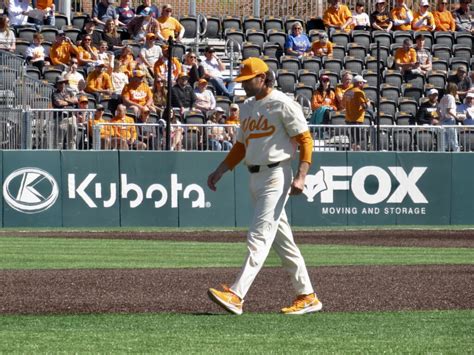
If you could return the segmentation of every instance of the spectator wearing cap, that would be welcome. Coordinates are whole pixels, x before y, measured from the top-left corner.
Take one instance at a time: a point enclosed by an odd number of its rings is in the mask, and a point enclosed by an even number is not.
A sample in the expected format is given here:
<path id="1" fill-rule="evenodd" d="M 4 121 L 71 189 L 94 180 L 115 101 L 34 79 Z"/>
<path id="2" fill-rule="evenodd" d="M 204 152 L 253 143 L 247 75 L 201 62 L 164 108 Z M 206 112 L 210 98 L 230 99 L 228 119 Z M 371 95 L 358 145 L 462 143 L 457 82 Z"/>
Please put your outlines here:
<path id="1" fill-rule="evenodd" d="M 369 30 L 370 28 L 370 20 L 368 15 L 364 10 L 364 6 L 365 6 L 363 2 L 357 2 L 356 4 L 355 11 L 352 12 L 352 25 L 355 31 L 356 30 Z"/>
<path id="2" fill-rule="evenodd" d="M 153 33 L 147 33 L 145 37 L 145 42 L 143 46 L 140 51 L 139 56 L 141 61 L 147 68 L 150 73 L 153 73 L 153 69 L 156 62 L 163 54 L 162 50 L 160 46 L 156 44 L 156 35 Z"/>
<path id="3" fill-rule="evenodd" d="M 171 37 L 173 39 L 180 43 L 184 36 L 185 29 L 177 19 L 171 16 L 173 10 L 171 4 L 165 4 L 162 8 L 161 16 L 157 20 L 160 25 L 160 34 L 162 38 L 166 41 Z"/>
<path id="4" fill-rule="evenodd" d="M 425 75 L 432 70 L 432 57 L 430 52 L 425 47 L 425 36 L 422 34 L 418 34 L 415 39 L 416 43 L 415 48 L 417 59 L 417 67 L 412 71 L 418 73 Z"/>
<path id="5" fill-rule="evenodd" d="M 104 123 L 108 123 L 109 121 L 105 119 L 103 115 L 105 110 L 104 106 L 100 104 L 96 106 L 96 110 L 92 118 L 88 120 L 88 140 L 93 143 L 94 136 L 93 131 L 94 133 L 94 126 L 98 125 L 100 125 L 100 136 L 100 141 L 101 149 L 105 150 L 109 150 L 111 147 L 111 139 L 113 136 L 113 127 L 109 125 L 101 125 L 100 124 Z"/>
<path id="6" fill-rule="evenodd" d="M 220 58 L 216 56 L 214 47 L 206 47 L 204 53 L 205 59 L 201 63 L 204 69 L 204 78 L 213 85 L 216 89 L 218 95 L 223 95 L 228 97 L 232 99 L 233 95 L 233 91 L 235 84 L 230 78 L 222 76 L 225 69 L 225 65 Z"/>
<path id="7" fill-rule="evenodd" d="M 135 11 L 131 5 L 131 0 L 121 0 L 119 6 L 115 9 L 116 11 L 119 26 L 127 26 L 127 25 L 135 16 Z"/>
<path id="8" fill-rule="evenodd" d="M 328 39 L 328 35 L 324 32 L 320 32 L 318 36 L 319 40 L 313 42 L 311 46 L 311 54 L 318 57 L 331 57 L 333 53 L 333 43 L 331 43 Z"/>
<path id="9" fill-rule="evenodd" d="M 462 101 L 465 97 L 467 93 L 471 88 L 472 86 L 472 82 L 470 77 L 468 77 L 467 72 L 465 67 L 461 65 L 457 68 L 456 73 L 449 76 L 448 75 L 447 82 L 449 83 L 453 83 L 456 85 L 458 98 Z"/>
<path id="10" fill-rule="evenodd" d="M 349 71 L 343 71 L 341 77 L 341 83 L 336 85 L 335 91 L 336 103 L 337 110 L 342 110 L 344 109 L 343 102 L 343 97 L 345 92 L 353 87 L 352 81 L 353 77 L 352 73 Z"/>
<path id="11" fill-rule="evenodd" d="M 343 104 L 345 108 L 345 120 L 347 125 L 362 125 L 364 122 L 365 113 L 370 107 L 370 101 L 366 96 L 363 88 L 367 81 L 360 75 L 356 75 L 353 79 L 353 87 L 349 90 L 346 91 L 343 97 Z M 356 127 L 350 129 L 351 149 L 354 150 L 360 150 L 361 138 L 360 130 Z"/>
<path id="12" fill-rule="evenodd" d="M 459 0 L 459 7 L 453 11 L 453 15 L 456 26 L 456 31 L 465 31 L 470 32 L 474 34 L 474 29 L 472 16 L 469 8 L 472 0 Z"/>
<path id="13" fill-rule="evenodd" d="M 149 86 L 145 81 L 146 75 L 144 71 L 140 70 L 135 70 L 129 84 L 124 87 L 121 95 L 123 102 L 128 108 L 132 109 L 137 118 L 143 110 L 146 109 L 151 110 L 155 113 L 155 109 L 153 105 L 153 94 Z"/>
<path id="14" fill-rule="evenodd" d="M 68 79 L 63 76 L 58 76 L 55 82 L 55 86 L 56 90 L 52 93 L 52 103 L 54 108 L 73 108 L 78 102 L 78 101 L 74 94 L 67 89 L 67 85 Z"/>
<path id="15" fill-rule="evenodd" d="M 77 47 L 73 44 L 70 38 L 66 37 L 64 31 L 60 30 L 57 35 L 55 41 L 52 45 L 50 52 L 50 57 L 52 65 L 66 65 L 66 66 L 70 65 L 71 57 L 79 55 L 79 51 Z"/>
<path id="16" fill-rule="evenodd" d="M 82 37 L 81 44 L 77 48 L 78 52 L 79 66 L 90 67 L 97 62 L 99 58 L 98 56 L 99 52 L 96 47 L 92 45 L 92 37 L 88 35 L 84 35 L 86 36 Z"/>
<path id="17" fill-rule="evenodd" d="M 42 45 L 43 40 L 43 36 L 39 33 L 35 33 L 33 36 L 33 42 L 27 48 L 25 52 L 25 57 L 27 62 L 31 65 L 36 66 L 40 71 L 40 73 L 43 73 L 43 69 L 46 60 L 45 49 Z M 0 42 L 1 44 L 1 37 Z"/>
<path id="18" fill-rule="evenodd" d="M 426 92 L 428 99 L 421 103 L 420 107 L 417 111 L 415 118 L 415 122 L 412 122 L 412 124 L 417 123 L 415 124 L 422 125 L 439 125 L 439 116 L 437 108 L 438 106 L 438 90 L 433 88 Z"/>
<path id="19" fill-rule="evenodd" d="M 148 7 L 152 18 L 156 19 L 159 17 L 160 13 L 159 8 L 155 5 L 153 5 L 151 0 L 143 0 L 142 5 L 138 6 L 136 12 L 138 14 L 140 14 L 144 9 Z"/>
<path id="20" fill-rule="evenodd" d="M 168 71 L 168 62 L 169 52 L 168 45 L 163 45 L 162 48 L 163 55 L 157 60 L 154 66 L 153 70 L 155 77 L 158 76 L 162 78 L 163 80 L 167 81 Z M 178 76 L 182 71 L 182 65 L 180 61 L 177 57 L 172 57 L 172 68 L 171 72 L 172 76 L 172 84 L 176 81 Z"/>
<path id="21" fill-rule="evenodd" d="M 341 0 L 330 0 L 330 6 L 324 11 L 323 18 L 324 25 L 328 28 L 330 34 L 336 30 L 340 30 L 348 32 L 352 31 L 352 13 L 346 5 L 341 4 Z"/>
<path id="22" fill-rule="evenodd" d="M 98 46 L 100 41 L 102 40 L 102 35 L 100 31 L 96 31 L 96 24 L 94 21 L 90 20 L 85 23 L 83 28 L 77 38 L 80 42 L 86 35 L 90 36 L 92 40 L 91 44 L 95 46 Z M 116 27 L 115 22 L 112 18 L 111 20 L 109 20 L 113 22 Z M 107 24 L 108 19 L 105 23 Z"/>
<path id="23" fill-rule="evenodd" d="M 159 144 L 159 139 L 160 137 L 157 131 L 156 126 L 149 126 L 145 124 L 154 123 L 150 117 L 150 110 L 146 107 L 141 112 L 137 120 L 138 125 L 137 126 L 137 140 L 142 143 L 146 148 L 144 149 L 153 150 L 158 150 Z"/>
<path id="24" fill-rule="evenodd" d="M 193 108 L 196 101 L 196 96 L 194 91 L 188 82 L 189 76 L 184 73 L 180 73 L 177 79 L 176 83 L 172 88 L 171 99 L 172 97 L 171 105 L 175 108 L 179 108 L 182 116 L 186 110 L 190 110 Z"/>
<path id="25" fill-rule="evenodd" d="M 197 109 L 201 110 L 205 115 L 209 111 L 214 109 L 216 106 L 216 101 L 214 95 L 211 91 L 207 89 L 208 83 L 206 79 L 200 79 L 197 83 L 196 87 L 194 91 L 196 99 L 194 106 Z"/>
<path id="26" fill-rule="evenodd" d="M 28 18 L 28 13 L 34 9 L 29 5 L 29 1 L 15 0 L 11 0 L 8 2 L 8 6 L 7 10 L 11 26 L 16 27 L 22 26 L 27 24 Z"/>
<path id="27" fill-rule="evenodd" d="M 420 5 L 418 11 L 414 13 L 414 17 L 412 23 L 412 29 L 415 31 L 434 31 L 436 27 L 435 22 L 434 16 L 429 10 L 430 5 L 428 0 L 421 0 Z"/>
<path id="28" fill-rule="evenodd" d="M 122 40 L 120 35 L 117 30 L 117 26 L 113 20 L 109 19 L 110 20 L 107 20 L 103 31 L 101 34 L 101 40 L 106 41 L 108 46 L 108 50 L 112 50 L 119 49 L 123 48 Z"/>
<path id="29" fill-rule="evenodd" d="M 409 39 L 404 39 L 403 42 L 402 47 L 398 48 L 395 53 L 395 68 L 399 69 L 402 75 L 406 76 L 406 75 L 410 74 L 412 70 L 417 68 L 418 64 L 417 63 L 417 59 L 416 50 L 412 46 L 412 41 Z"/>
<path id="30" fill-rule="evenodd" d="M 105 26 L 105 22 L 109 19 L 113 19 L 118 26 L 118 16 L 115 7 L 113 6 L 114 0 L 100 0 L 93 8 L 92 18 L 94 22 L 102 28 Z"/>
<path id="31" fill-rule="evenodd" d="M 284 46 L 286 54 L 289 55 L 298 56 L 298 57 L 307 55 L 310 49 L 311 44 L 307 35 L 303 31 L 303 27 L 301 23 L 297 20 L 292 26 L 291 34 L 288 35 Z"/>
<path id="32" fill-rule="evenodd" d="M 3 15 L 4 16 L 0 16 L 0 50 L 3 50 L 8 51 L 14 53 L 16 48 L 16 38 L 14 33 L 9 27 L 9 19 L 7 16 Z"/>
<path id="33" fill-rule="evenodd" d="M 393 30 L 398 30 L 407 31 L 411 30 L 411 23 L 413 19 L 413 14 L 409 7 L 406 4 L 404 0 L 395 0 L 395 5 L 392 9 L 390 13 L 393 24 Z"/>
<path id="34" fill-rule="evenodd" d="M 184 63 L 182 67 L 183 72 L 187 73 L 189 77 L 189 83 L 193 88 L 198 79 L 204 78 L 205 72 L 203 66 L 199 63 L 197 55 L 192 49 L 185 54 Z"/>
<path id="35" fill-rule="evenodd" d="M 457 106 L 457 112 L 458 120 L 463 121 L 461 122 L 465 125 L 474 125 L 474 92 L 469 92 L 466 96 L 463 103 L 458 105 Z"/>
<path id="36" fill-rule="evenodd" d="M 229 151 L 232 147 L 231 138 L 225 129 L 221 124 L 225 123 L 224 116 L 224 111 L 221 107 L 217 107 L 211 115 L 209 119 L 206 123 L 209 127 L 207 131 L 208 137 L 207 136 L 208 143 L 208 147 L 213 151 Z"/>
<path id="37" fill-rule="evenodd" d="M 120 103 L 117 107 L 116 113 L 110 123 L 114 123 L 113 128 L 113 135 L 111 140 L 111 144 L 112 148 L 122 150 L 146 150 L 146 146 L 144 143 L 137 140 L 137 132 L 134 120 L 130 117 L 126 115 L 126 106 Z"/>
<path id="38" fill-rule="evenodd" d="M 112 95 L 113 91 L 113 87 L 112 82 L 110 76 L 107 72 L 106 67 L 104 63 L 98 63 L 94 68 L 88 75 L 86 80 L 87 84 L 85 91 L 91 94 L 96 98 L 96 102 L 100 102 L 102 96 L 108 96 Z"/>
<path id="39" fill-rule="evenodd" d="M 451 13 L 447 8 L 448 4 L 449 4 L 447 0 L 437 0 L 437 7 L 436 11 L 433 11 L 433 14 L 435 22 L 436 31 L 449 31 L 454 32 L 456 29 L 456 24 L 453 17 Z"/>
<path id="40" fill-rule="evenodd" d="M 137 41 L 145 41 L 146 35 L 149 33 L 153 33 L 159 39 L 164 40 L 160 33 L 161 26 L 159 22 L 151 16 L 151 10 L 147 7 L 140 11 L 137 16 L 128 23 L 127 28 L 129 34 L 131 38 Z"/>
<path id="41" fill-rule="evenodd" d="M 320 78 L 318 87 L 314 91 L 311 100 L 311 107 L 313 111 L 313 115 L 311 119 L 311 124 L 319 124 L 323 123 L 326 124 L 329 120 L 329 111 L 333 110 L 337 110 L 335 91 L 331 86 L 330 78 L 326 75 L 321 75 Z"/>
<path id="42" fill-rule="evenodd" d="M 93 113 L 85 110 L 89 108 L 89 99 L 86 95 L 81 95 L 78 99 L 78 109 L 83 110 L 74 113 L 74 133 L 73 137 L 74 143 L 70 143 L 75 145 L 78 149 L 88 149 L 88 145 L 89 139 L 87 130 L 89 124 L 89 120 L 93 119 Z"/>
<path id="43" fill-rule="evenodd" d="M 240 109 L 238 104 L 234 103 L 232 103 L 229 108 L 229 114 L 224 122 L 229 125 L 235 125 L 232 127 L 227 127 L 225 128 L 230 138 L 229 141 L 234 142 L 235 142 L 237 132 L 237 128 L 240 124 Z"/>
<path id="44" fill-rule="evenodd" d="M 370 21 L 374 30 L 384 31 L 389 33 L 391 31 L 393 24 L 388 8 L 387 8 L 385 0 L 376 0 L 375 11 L 371 13 L 370 17 Z"/>

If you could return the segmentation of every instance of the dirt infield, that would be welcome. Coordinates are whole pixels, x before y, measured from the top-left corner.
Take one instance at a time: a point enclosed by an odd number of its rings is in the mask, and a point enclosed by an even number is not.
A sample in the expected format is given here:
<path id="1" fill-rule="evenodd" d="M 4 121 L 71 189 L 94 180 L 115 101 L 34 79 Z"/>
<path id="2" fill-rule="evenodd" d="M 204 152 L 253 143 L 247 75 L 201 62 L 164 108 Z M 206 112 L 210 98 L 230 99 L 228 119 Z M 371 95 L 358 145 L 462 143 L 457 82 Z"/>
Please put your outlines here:
<path id="1" fill-rule="evenodd" d="M 0 314 L 39 314 L 119 312 L 124 313 L 150 312 L 221 313 L 220 309 L 207 299 L 206 292 L 208 287 L 217 286 L 219 282 L 231 282 L 239 272 L 237 268 L 201 268 L 197 269 L 55 270 L 0 270 Z M 324 311 L 364 311 L 474 309 L 474 265 L 429 265 L 425 266 L 359 266 L 310 268 L 310 274 L 319 295 L 324 305 Z M 474 231 L 405 231 L 305 232 L 294 233 L 298 243 L 408 246 L 437 247 L 474 247 Z M 257 278 L 246 299 L 245 311 L 258 312 L 275 312 L 290 302 L 293 296 L 289 280 L 281 268 L 264 268 Z M 47 237 L 102 238 L 213 241 L 226 242 L 245 241 L 245 232 L 227 232 L 213 233 L 200 231 L 191 233 L 120 233 L 48 232 L 41 236 Z M 33 232 L 19 232 L 15 236 L 29 236 Z M 13 232 L 1 231 L 0 236 L 12 236 Z"/>

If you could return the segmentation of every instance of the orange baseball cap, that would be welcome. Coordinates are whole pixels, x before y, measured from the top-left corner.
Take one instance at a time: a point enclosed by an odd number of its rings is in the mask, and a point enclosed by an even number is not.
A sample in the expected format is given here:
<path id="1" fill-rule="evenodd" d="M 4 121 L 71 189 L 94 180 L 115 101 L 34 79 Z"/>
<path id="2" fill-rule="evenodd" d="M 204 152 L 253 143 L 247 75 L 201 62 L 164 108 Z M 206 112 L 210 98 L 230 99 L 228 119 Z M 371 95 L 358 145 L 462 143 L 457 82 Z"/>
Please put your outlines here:
<path id="1" fill-rule="evenodd" d="M 200 80 L 199 78 L 198 84 L 207 84 L 208 82 L 206 79 L 202 78 Z"/>
<path id="2" fill-rule="evenodd" d="M 240 72 L 238 76 L 235 79 L 236 82 L 242 82 L 253 78 L 259 75 L 268 72 L 269 68 L 265 62 L 258 58 L 252 57 L 245 60 L 241 63 Z"/>
<path id="3" fill-rule="evenodd" d="M 145 37 L 146 37 L 147 40 L 154 39 L 156 38 L 156 35 L 153 33 L 147 33 Z"/>

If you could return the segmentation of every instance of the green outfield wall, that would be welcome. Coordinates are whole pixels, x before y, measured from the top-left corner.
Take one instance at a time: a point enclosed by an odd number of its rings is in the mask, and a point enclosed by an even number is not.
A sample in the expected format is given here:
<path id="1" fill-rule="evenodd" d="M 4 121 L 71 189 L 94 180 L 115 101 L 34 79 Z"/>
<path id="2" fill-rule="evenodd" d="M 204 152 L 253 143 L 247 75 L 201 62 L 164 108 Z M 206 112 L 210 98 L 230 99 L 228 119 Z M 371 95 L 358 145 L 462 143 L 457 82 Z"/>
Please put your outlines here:
<path id="1" fill-rule="evenodd" d="M 248 190 L 248 172 L 242 164 L 220 181 L 217 192 L 210 191 L 206 186 L 207 176 L 224 157 L 224 153 L 210 152 L 127 152 L 109 151 L 105 152 L 53 151 L 4 151 L 0 153 L 2 175 L 2 191 L 1 202 L 3 210 L 0 220 L 3 227 L 111 227 L 124 226 L 219 227 L 248 226 L 252 210 Z M 322 152 L 313 154 L 313 164 L 307 177 L 304 195 L 290 198 L 287 212 L 293 226 L 427 225 L 465 225 L 474 223 L 474 153 L 366 153 Z"/>

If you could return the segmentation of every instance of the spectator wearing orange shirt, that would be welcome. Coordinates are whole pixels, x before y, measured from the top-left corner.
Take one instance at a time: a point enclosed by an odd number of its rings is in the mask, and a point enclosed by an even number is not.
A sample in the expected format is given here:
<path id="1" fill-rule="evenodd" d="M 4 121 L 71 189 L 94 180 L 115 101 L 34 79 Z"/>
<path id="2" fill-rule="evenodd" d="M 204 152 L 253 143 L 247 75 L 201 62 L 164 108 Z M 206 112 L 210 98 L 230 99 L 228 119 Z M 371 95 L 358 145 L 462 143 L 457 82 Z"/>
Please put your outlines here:
<path id="1" fill-rule="evenodd" d="M 435 20 L 433 14 L 429 10 L 429 4 L 428 0 L 421 0 L 420 4 L 419 9 L 414 15 L 412 23 L 412 29 L 415 31 L 434 31 L 436 27 L 435 24 Z"/>
<path id="2" fill-rule="evenodd" d="M 95 96 L 96 102 L 100 102 L 102 96 L 110 96 L 113 92 L 113 87 L 110 75 L 107 72 L 106 67 L 104 63 L 100 62 L 95 66 L 93 71 L 90 72 L 86 79 L 87 85 L 85 91 Z"/>
<path id="3" fill-rule="evenodd" d="M 336 104 L 336 100 L 335 91 L 331 87 L 330 78 L 326 75 L 322 75 L 320 78 L 320 82 L 318 87 L 313 93 L 311 101 L 311 107 L 314 112 L 310 122 L 313 124 L 328 123 L 329 111 L 333 110 L 337 110 Z"/>
<path id="4" fill-rule="evenodd" d="M 64 31 L 60 30 L 57 35 L 56 39 L 51 48 L 50 53 L 50 58 L 53 65 L 66 65 L 66 66 L 70 65 L 71 57 L 79 55 L 79 51 L 77 47 L 73 44 L 70 38 L 66 37 Z"/>
<path id="5" fill-rule="evenodd" d="M 433 12 L 434 19 L 435 21 L 436 31 L 449 31 L 454 32 L 456 29 L 456 25 L 453 17 L 450 11 L 447 10 L 448 0 L 438 0 L 437 10 Z"/>
<path id="6" fill-rule="evenodd" d="M 185 31 L 185 29 L 178 20 L 171 16 L 173 10 L 171 4 L 165 4 L 162 8 L 162 12 L 160 17 L 157 20 L 160 25 L 160 35 L 167 41 L 171 35 L 171 37 L 178 42 L 182 41 Z"/>
<path id="7" fill-rule="evenodd" d="M 336 103 L 337 110 L 342 110 L 344 109 L 343 102 L 343 97 L 345 92 L 353 87 L 352 80 L 353 80 L 353 76 L 351 72 L 347 71 L 346 71 L 342 73 L 341 84 L 338 84 L 335 89 Z"/>
<path id="8" fill-rule="evenodd" d="M 352 30 L 352 13 L 346 5 L 342 5 L 340 0 L 330 0 L 330 5 L 325 11 L 323 15 L 323 21 L 326 27 L 329 29 L 330 33 L 335 30 L 340 30 L 348 32 Z"/>
<path id="9" fill-rule="evenodd" d="M 87 125 L 88 123 L 88 134 L 90 139 L 93 140 L 94 138 L 94 126 L 103 123 L 108 123 L 108 121 L 103 118 L 103 114 L 105 110 L 104 106 L 99 104 L 96 108 L 96 112 L 94 114 L 93 118 L 88 120 Z M 108 150 L 111 146 L 111 139 L 113 135 L 113 131 L 112 126 L 108 125 L 104 125 L 100 127 L 100 139 L 101 149 Z"/>
<path id="10" fill-rule="evenodd" d="M 54 17 L 55 9 L 55 5 L 53 0 L 36 0 L 36 8 L 44 11 L 44 20 L 43 24 L 45 25 L 49 25 L 54 26 L 55 24 L 55 15 Z"/>
<path id="11" fill-rule="evenodd" d="M 416 50 L 412 46 L 412 41 L 409 39 L 405 39 L 403 42 L 403 47 L 397 49 L 395 53 L 395 67 L 401 71 L 402 75 L 410 74 L 412 70 L 418 67 L 417 60 Z"/>
<path id="12" fill-rule="evenodd" d="M 128 46 L 125 46 L 122 50 L 118 60 L 123 72 L 128 75 L 129 79 L 132 75 L 133 70 L 135 70 L 137 63 L 135 60 L 132 49 Z"/>
<path id="13" fill-rule="evenodd" d="M 158 76 L 162 78 L 163 80 L 167 81 L 168 69 L 168 64 L 169 50 L 167 44 L 162 47 L 162 55 L 155 63 L 153 71 L 154 71 L 155 77 Z M 182 71 L 182 65 L 178 58 L 174 57 L 172 59 L 172 83 L 175 83 L 178 76 Z"/>
<path id="14" fill-rule="evenodd" d="M 154 112 L 156 111 L 153 104 L 153 94 L 149 86 L 144 80 L 146 76 L 145 72 L 141 70 L 135 70 L 133 73 L 133 77 L 131 78 L 129 83 L 123 88 L 121 96 L 124 104 L 134 112 L 137 117 L 141 114 L 142 111 L 146 109 L 150 110 Z"/>
<path id="15" fill-rule="evenodd" d="M 79 61 L 79 66 L 84 66 L 89 67 L 96 63 L 98 59 L 98 54 L 99 52 L 97 48 L 92 45 L 92 36 L 86 35 L 82 38 L 81 45 L 77 47 L 79 53 L 78 57 Z"/>
<path id="16" fill-rule="evenodd" d="M 413 19 L 413 15 L 411 10 L 409 8 L 405 3 L 404 0 L 395 0 L 395 7 L 391 11 L 391 16 L 393 23 L 393 30 L 401 30 L 406 31 L 411 30 L 411 23 Z"/>
<path id="17" fill-rule="evenodd" d="M 116 114 L 110 123 L 117 123 L 113 127 L 112 147 L 116 149 L 127 150 L 131 149 L 138 150 L 146 150 L 146 144 L 137 140 L 137 132 L 133 118 L 126 116 L 126 109 L 125 105 L 121 104 L 117 106 Z"/>
<path id="18" fill-rule="evenodd" d="M 314 41 L 311 46 L 311 51 L 314 56 L 322 57 L 327 56 L 332 56 L 333 52 L 333 45 L 328 39 L 328 35 L 324 32 L 320 32 L 318 36 L 319 40 L 318 41 Z"/>

